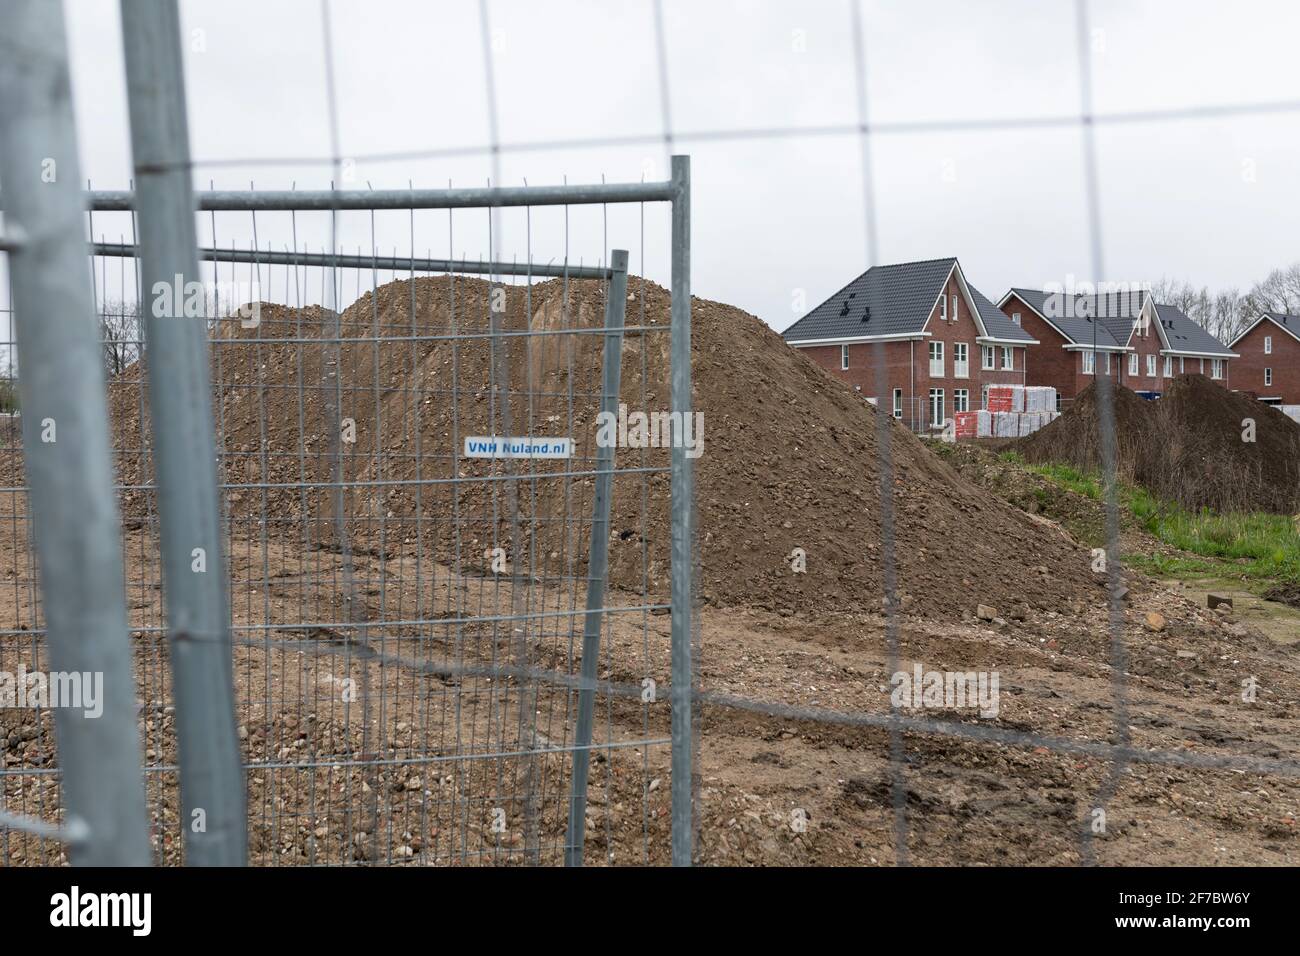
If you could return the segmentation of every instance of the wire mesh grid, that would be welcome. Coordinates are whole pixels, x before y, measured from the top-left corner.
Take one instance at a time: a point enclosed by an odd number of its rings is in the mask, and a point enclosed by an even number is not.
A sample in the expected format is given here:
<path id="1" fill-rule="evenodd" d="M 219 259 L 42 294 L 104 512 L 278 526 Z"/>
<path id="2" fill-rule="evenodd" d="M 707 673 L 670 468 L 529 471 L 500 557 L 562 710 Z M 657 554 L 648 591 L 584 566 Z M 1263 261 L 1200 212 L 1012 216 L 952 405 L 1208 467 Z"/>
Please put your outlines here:
<path id="1" fill-rule="evenodd" d="M 589 262 L 550 264 L 561 277 L 539 281 L 367 268 L 211 263 L 197 306 L 208 321 L 234 632 L 237 711 L 249 786 L 250 857 L 253 863 L 554 863 L 564 858 L 579 687 L 530 680 L 529 671 L 577 675 L 580 665 L 599 448 L 594 441 L 602 404 L 610 285 L 607 249 L 594 249 Z M 666 555 L 642 531 L 657 521 L 649 502 L 667 495 L 668 449 L 623 449 L 612 471 L 612 569 L 620 590 L 602 616 L 601 672 L 639 687 L 635 700 L 607 698 L 596 708 L 587 818 L 591 861 L 663 862 L 666 851 L 666 705 L 653 689 L 668 682 Z M 157 859 L 176 861 L 182 844 L 157 536 L 158 521 L 139 313 L 144 302 L 135 260 L 120 255 L 95 258 L 95 290 L 111 377 L 109 392 Z M 636 409 L 666 408 L 669 322 L 666 291 L 640 280 L 626 291 L 615 358 L 623 368 L 616 403 Z M 27 757 L 4 769 L 8 809 L 42 818 L 55 810 L 57 790 L 47 750 L 33 742 Z M 10 574 L 17 601 L 0 669 L 36 666 L 40 627 L 30 555 Z M 472 437 L 577 436 L 570 455 L 553 460 L 473 457 Z M 27 553 L 20 434 L 8 441 L 13 555 Z M 53 854 L 47 841 L 6 831 L 7 861 L 38 862 Z M 427 213 L 454 249 L 456 222 L 472 212 Z M 234 243 L 255 249 L 258 213 L 240 215 L 246 230 Z M 225 240 L 215 213 L 208 220 L 213 248 Z M 523 209 L 518 224 L 528 231 L 534 210 Z M 406 212 L 414 249 L 417 212 Z M 302 213 L 283 213 L 291 233 Z M 339 312 L 312 303 L 349 303 Z"/>
<path id="2" fill-rule="evenodd" d="M 455 442 L 427 442 L 427 400 L 453 402 L 453 436 L 463 436 L 460 411 L 475 409 L 486 429 L 503 414 L 528 423 L 589 420 L 601 393 L 575 355 L 585 335 L 559 335 L 566 389 L 539 389 L 531 352 L 554 350 L 547 334 L 529 329 L 519 362 L 509 334 L 491 330 L 490 282 L 408 272 L 404 284 L 385 287 L 376 268 L 339 269 L 333 291 L 327 269 L 256 265 L 249 271 L 272 292 L 256 331 L 247 334 L 232 316 L 212 324 L 212 342 L 236 629 L 242 732 L 247 731 L 254 862 L 556 860 L 562 855 L 560 799 L 574 694 L 574 616 L 581 603 L 583 548 L 590 529 L 591 485 L 582 474 L 462 475 L 456 470 Z M 492 110 L 491 141 L 481 145 L 353 156 L 372 162 L 638 144 L 778 140 L 848 135 L 858 137 L 867 266 L 880 246 L 872 152 L 874 137 L 903 133 L 1056 127 L 1081 129 L 1093 273 L 1105 269 L 1094 132 L 1096 126 L 1300 111 L 1300 103 L 1276 102 L 1101 115 L 1090 104 L 1088 0 L 1075 2 L 1081 100 L 1078 115 L 872 123 L 860 3 L 845 5 L 854 48 L 856 119 L 817 127 L 676 131 L 668 83 L 671 42 L 658 1 L 651 4 L 663 123 L 659 133 L 540 142 L 503 142 Z M 657 565 L 643 533 L 666 466 L 644 451 L 636 468 L 621 458 L 617 478 L 641 503 L 629 539 L 640 546 L 641 592 L 607 621 L 600 683 L 606 740 L 592 788 L 604 788 L 603 848 L 614 860 L 662 861 L 665 807 L 659 799 L 666 717 L 644 699 L 644 677 L 667 672 L 665 632 L 655 626 Z M 1034 747 L 1104 759 L 1111 770 L 1095 804 L 1104 808 L 1131 762 L 1297 776 L 1296 760 L 1142 749 L 1129 743 L 1112 407 L 1105 386 L 1099 389 L 1105 468 L 1113 723 L 1111 741 L 1079 740 L 986 725 L 784 704 L 702 689 L 694 703 L 782 718 L 887 730 L 895 862 L 908 863 L 910 835 L 904 734 L 939 734 L 999 746 Z M 147 477 L 148 441 L 143 432 L 118 451 L 119 473 L 140 475 L 122 485 L 133 622 L 144 646 L 162 635 L 157 561 L 146 541 L 156 517 Z M 6 654 L 39 660 L 40 619 L 19 480 L 8 493 L 14 617 L 3 646 Z M 900 620 L 890 431 L 882 414 L 880 432 L 881 565 L 889 668 L 900 663 Z M 167 761 L 165 705 L 146 702 L 151 798 L 162 841 L 179 843 L 178 822 L 165 820 L 175 770 Z M 7 809 L 33 815 L 50 814 L 57 803 L 53 768 L 4 769 Z M 575 282 L 509 288 L 507 313 L 525 322 L 558 301 L 559 332 L 573 328 Z M 0 840 L 9 860 L 43 861 L 58 853 L 49 840 L 8 832 Z M 150 660 L 138 674 L 145 702 L 167 700 L 167 669 Z M 647 408 L 650 372 L 645 345 L 623 370 Z M 538 654 L 520 662 L 506 626 L 523 621 L 536 630 Z M 128 374 L 114 383 L 114 408 L 144 408 L 143 388 Z M 633 280 L 628 314 L 641 313 L 633 336 L 660 333 L 646 318 L 647 284 Z M 363 423 L 360 439 L 325 449 L 336 419 Z M 612 808 L 623 802 L 640 808 L 640 826 L 618 837 Z M 505 408 L 492 405 L 499 351 L 512 376 Z M 420 374 L 432 353 L 452 363 L 452 387 Z M 106 260 L 96 260 L 101 318 L 113 317 Z M 293 452 L 272 452 L 269 432 L 298 429 Z M 284 157 L 266 164 L 342 163 L 335 133 L 332 157 Z M 504 484 L 517 489 L 518 523 L 502 522 Z M 353 302 L 339 314 L 306 305 L 317 282 L 320 301 Z M 1078 829 L 1082 860 L 1093 862 L 1092 831 L 1084 819 Z M 489 5 L 480 5 L 493 106 Z M 541 485 L 562 489 L 563 506 L 537 503 Z M 118 276 L 119 303 L 131 300 L 134 278 Z M 507 574 L 491 573 L 493 549 L 504 548 Z M 324 424 L 306 423 L 314 392 Z M 378 261 L 382 251 L 361 244 L 356 255 Z M 244 165 L 243 159 L 216 159 L 196 166 Z M 237 410 L 253 432 L 229 428 Z M 457 741 L 429 738 L 431 722 Z M 240 237 L 257 248 L 252 222 Z M 328 4 L 321 5 L 328 53 Z M 394 387 L 397 369 L 415 373 Z M 287 366 L 288 384 L 272 380 Z"/>

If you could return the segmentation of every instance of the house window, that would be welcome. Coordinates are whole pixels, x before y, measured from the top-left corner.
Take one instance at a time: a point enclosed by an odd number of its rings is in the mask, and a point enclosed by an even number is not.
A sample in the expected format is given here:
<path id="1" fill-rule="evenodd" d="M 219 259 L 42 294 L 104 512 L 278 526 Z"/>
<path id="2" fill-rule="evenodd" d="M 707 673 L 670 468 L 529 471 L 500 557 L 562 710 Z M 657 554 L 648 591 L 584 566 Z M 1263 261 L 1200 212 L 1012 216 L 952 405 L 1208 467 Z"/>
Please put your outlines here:
<path id="1" fill-rule="evenodd" d="M 841 345 L 841 369 L 845 370 L 849 368 L 849 349 L 847 345 Z"/>
<path id="2" fill-rule="evenodd" d="M 944 343 L 933 341 L 929 343 L 929 373 L 931 377 L 944 377 Z"/>
<path id="3" fill-rule="evenodd" d="M 956 389 L 954 392 L 954 405 L 953 407 L 954 413 L 969 411 L 969 393 L 967 389 Z"/>
<path id="4" fill-rule="evenodd" d="M 1163 375 L 1166 379 L 1172 376 L 1172 356 L 1165 356 L 1164 361 Z"/>
<path id="5" fill-rule="evenodd" d="M 1002 370 L 1013 370 L 1014 366 L 1013 348 L 1009 347 L 1002 347 Z"/>
<path id="6" fill-rule="evenodd" d="M 954 343 L 954 350 L 953 354 L 954 364 L 954 376 L 960 378 L 965 378 L 969 377 L 968 343 Z"/>
<path id="7" fill-rule="evenodd" d="M 946 322 L 948 319 L 948 314 L 947 297 L 941 295 L 939 303 L 940 308 L 940 312 L 939 316 L 940 320 Z"/>
<path id="8" fill-rule="evenodd" d="M 893 418 L 901 419 L 903 415 L 903 391 L 900 387 L 893 390 Z"/>
<path id="9" fill-rule="evenodd" d="M 952 297 L 951 312 L 951 317 L 954 323 L 958 318 L 958 296 L 954 294 Z"/>
<path id="10" fill-rule="evenodd" d="M 1153 354 L 1146 355 L 1146 373 L 1147 377 L 1156 377 L 1157 360 L 1157 356 Z"/>
<path id="11" fill-rule="evenodd" d="M 1185 373 L 1185 357 L 1181 356 L 1179 358 L 1179 373 L 1181 374 Z"/>
<path id="12" fill-rule="evenodd" d="M 944 420 L 944 390 L 940 388 L 930 388 L 929 393 L 930 424 L 936 427 L 942 427 Z"/>
<path id="13" fill-rule="evenodd" d="M 1200 362 L 1200 374 L 1204 375 L 1205 371 L 1205 359 L 1201 357 Z"/>
<path id="14" fill-rule="evenodd" d="M 1272 369 L 1267 366 L 1264 370 L 1264 386 L 1272 386 Z"/>
<path id="15" fill-rule="evenodd" d="M 1013 323 L 1017 325 L 1021 325 L 1021 314 L 1017 312 L 1012 314 L 1012 319 Z"/>
<path id="16" fill-rule="evenodd" d="M 1265 336 L 1264 341 L 1264 354 L 1272 354 L 1272 336 Z"/>
<path id="17" fill-rule="evenodd" d="M 1214 359 L 1211 363 L 1211 378 L 1216 380 L 1223 378 L 1223 368 L 1224 362 L 1220 359 Z"/>
<path id="18" fill-rule="evenodd" d="M 996 351 L 994 346 L 986 345 L 981 347 L 982 370 L 995 370 Z"/>
<path id="19" fill-rule="evenodd" d="M 1139 374 L 1139 357 L 1136 353 L 1132 353 L 1129 355 L 1128 374 L 1135 377 Z"/>
<path id="20" fill-rule="evenodd" d="M 1111 354 L 1108 352 L 1103 354 L 1105 359 L 1104 368 L 1104 374 L 1109 375 L 1111 374 Z"/>
<path id="21" fill-rule="evenodd" d="M 1082 370 L 1084 375 L 1093 375 L 1095 372 L 1095 353 L 1090 351 L 1085 351 L 1081 353 L 1082 357 Z"/>

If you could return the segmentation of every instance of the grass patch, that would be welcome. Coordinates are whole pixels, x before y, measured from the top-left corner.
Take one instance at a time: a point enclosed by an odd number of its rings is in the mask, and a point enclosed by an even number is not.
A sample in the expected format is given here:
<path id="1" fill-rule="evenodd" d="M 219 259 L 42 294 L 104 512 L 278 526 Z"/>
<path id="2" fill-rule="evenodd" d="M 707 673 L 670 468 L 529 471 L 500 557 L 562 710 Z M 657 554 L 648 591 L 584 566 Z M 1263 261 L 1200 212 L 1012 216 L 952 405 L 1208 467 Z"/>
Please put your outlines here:
<path id="1" fill-rule="evenodd" d="M 1261 512 L 1241 513 L 1191 512 L 1176 504 L 1158 499 L 1142 488 L 1122 484 L 1119 490 L 1120 504 L 1134 516 L 1140 526 L 1164 543 L 1186 554 L 1182 556 L 1152 555 L 1127 555 L 1124 559 L 1150 573 L 1165 577 L 1199 576 L 1224 572 L 1223 564 L 1232 564 L 1231 573 L 1252 579 L 1261 584 L 1280 582 L 1300 584 L 1300 538 L 1295 521 L 1289 516 Z M 1097 501 L 1101 496 L 1100 476 L 1061 465 L 1034 465 L 1025 467 L 1074 492 Z"/>
<path id="2" fill-rule="evenodd" d="M 1051 480 L 1055 483 L 1075 493 L 1094 500 L 1101 499 L 1101 484 L 1099 476 L 1088 474 L 1068 465 L 1049 464 L 1028 466 L 1031 470 Z"/>

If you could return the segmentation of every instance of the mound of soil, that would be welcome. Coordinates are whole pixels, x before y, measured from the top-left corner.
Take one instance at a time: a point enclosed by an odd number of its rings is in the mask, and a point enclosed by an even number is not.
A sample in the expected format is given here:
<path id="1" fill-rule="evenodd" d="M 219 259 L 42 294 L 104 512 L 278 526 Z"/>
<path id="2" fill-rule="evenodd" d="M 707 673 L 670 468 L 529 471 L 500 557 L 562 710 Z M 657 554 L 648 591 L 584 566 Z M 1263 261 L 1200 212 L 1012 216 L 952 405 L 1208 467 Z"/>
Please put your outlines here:
<path id="1" fill-rule="evenodd" d="M 1069 463 L 1087 472 L 1100 471 L 1102 464 L 1101 415 L 1099 411 L 1097 385 L 1093 383 L 1083 390 L 1065 413 L 1038 431 L 1009 445 L 1032 464 Z M 1116 442 L 1116 470 L 1121 480 L 1136 481 L 1136 467 L 1144 452 L 1155 440 L 1155 423 L 1150 403 L 1129 389 L 1119 386 L 1111 390 Z"/>
<path id="2" fill-rule="evenodd" d="M 385 556 L 419 554 L 487 572 L 492 548 L 501 547 L 539 580 L 571 580 L 584 575 L 590 530 L 596 424 L 600 397 L 603 336 L 586 331 L 603 326 L 604 288 L 600 282 L 560 280 L 508 288 L 504 329 L 554 334 L 489 338 L 488 284 L 480 279 L 433 277 L 391 283 L 363 296 L 341 315 L 262 304 L 260 327 L 245 330 L 236 319 L 223 323 L 212 352 L 225 480 L 233 486 L 226 507 L 236 533 L 260 534 L 264 514 L 267 531 L 312 547 L 338 547 L 337 528 L 345 527 L 352 548 Z M 703 413 L 703 455 L 695 461 L 701 595 L 711 603 L 785 610 L 875 610 L 883 593 L 877 424 L 873 407 L 793 349 L 759 319 L 724 303 L 693 300 L 694 409 Z M 899 579 L 904 607 L 923 616 L 969 616 L 976 603 L 1067 610 L 1101 597 L 1086 558 L 1066 536 L 975 487 L 936 458 L 921 441 L 891 422 Z M 665 596 L 669 589 L 670 503 L 669 449 L 618 449 L 618 475 L 611 517 L 610 572 L 613 585 Z M 620 399 L 633 411 L 668 411 L 670 295 L 658 285 L 631 279 L 627 325 L 658 327 L 625 335 Z M 506 434 L 573 437 L 576 449 L 570 461 L 518 461 L 512 482 L 504 462 L 462 457 L 464 437 Z M 115 381 L 112 401 L 123 484 L 144 487 L 151 479 L 140 454 L 143 404 L 138 367 Z M 147 498 L 138 490 L 126 494 L 127 518 L 147 518 Z M 355 441 L 331 442 L 335 422 L 353 425 Z M 791 568 L 795 548 L 806 553 L 806 574 Z M 329 487 L 339 467 L 347 492 Z M 510 400 L 501 402 L 499 383 L 507 383 Z"/>
<path id="3" fill-rule="evenodd" d="M 1287 416 L 1241 393 L 1231 392 L 1202 375 L 1190 374 L 1176 377 L 1160 399 L 1150 403 L 1123 386 L 1113 390 L 1117 449 L 1117 473 L 1121 479 L 1142 485 L 1158 497 L 1192 510 L 1294 512 L 1300 508 L 1300 426 Z M 1067 463 L 1092 472 L 1100 469 L 1100 433 L 1094 384 L 1081 394 L 1071 409 L 1048 426 L 1018 442 L 1016 449 L 1032 463 Z"/>
<path id="4" fill-rule="evenodd" d="M 1191 508 L 1208 507 L 1223 511 L 1266 511 L 1287 514 L 1300 510 L 1300 424 L 1273 408 L 1237 392 L 1231 392 L 1200 375 L 1187 375 L 1176 378 L 1157 403 L 1163 428 L 1142 481 L 1159 496 Z"/>

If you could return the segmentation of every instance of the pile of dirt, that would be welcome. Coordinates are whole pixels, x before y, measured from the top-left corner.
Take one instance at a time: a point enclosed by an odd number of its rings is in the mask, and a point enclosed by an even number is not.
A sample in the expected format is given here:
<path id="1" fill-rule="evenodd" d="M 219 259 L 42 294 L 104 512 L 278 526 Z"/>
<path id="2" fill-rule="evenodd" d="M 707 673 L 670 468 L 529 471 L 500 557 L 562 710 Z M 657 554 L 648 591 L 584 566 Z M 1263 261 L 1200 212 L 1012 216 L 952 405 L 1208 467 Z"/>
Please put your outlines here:
<path id="1" fill-rule="evenodd" d="M 1241 393 L 1231 392 L 1200 375 L 1187 375 L 1176 378 L 1156 404 L 1162 424 L 1161 441 L 1152 450 L 1151 460 L 1144 470 L 1143 481 L 1156 495 L 1191 508 L 1208 507 L 1222 511 L 1264 511 L 1289 514 L 1300 510 L 1300 425 L 1286 415 Z"/>
<path id="2" fill-rule="evenodd" d="M 1287 416 L 1241 393 L 1231 392 L 1202 375 L 1190 374 L 1176 377 L 1158 401 L 1148 402 L 1121 385 L 1113 390 L 1117 473 L 1121 480 L 1140 484 L 1157 496 L 1191 510 L 1294 512 L 1300 508 L 1300 426 Z M 1083 391 L 1068 412 L 1040 431 L 1017 442 L 1014 447 L 1030 463 L 1067 463 L 1089 472 L 1101 469 L 1100 421 L 1095 383 Z"/>
<path id="3" fill-rule="evenodd" d="M 1101 417 L 1096 383 L 1082 390 L 1065 413 L 1045 427 L 1021 440 L 1010 444 L 1030 463 L 1068 463 L 1088 472 L 1100 471 L 1102 464 Z M 1111 390 L 1116 442 L 1116 470 L 1121 480 L 1136 481 L 1135 468 L 1145 449 L 1155 441 L 1155 425 L 1150 403 L 1129 389 L 1119 386 Z"/>
<path id="4" fill-rule="evenodd" d="M 227 321 L 220 330 L 212 358 L 225 476 L 232 487 L 227 508 L 236 532 L 268 530 L 312 547 L 337 547 L 340 516 L 353 548 L 385 556 L 417 553 L 487 572 L 496 546 L 542 581 L 581 578 L 588 549 L 603 338 L 604 286 L 600 282 L 559 280 L 509 289 L 502 324 L 507 332 L 560 333 L 490 338 L 489 284 L 466 278 L 431 277 L 391 283 L 363 296 L 338 318 L 318 309 L 293 310 L 263 303 L 258 329 Z M 861 397 L 799 354 L 759 319 L 727 304 L 693 300 L 694 408 L 703 415 L 703 454 L 695 461 L 701 593 L 708 602 L 785 611 L 875 610 L 882 604 L 880 481 L 875 411 Z M 1010 507 L 961 478 L 907 431 L 891 423 L 898 572 L 904 607 L 913 613 L 947 618 L 970 615 L 976 604 L 1067 610 L 1101 598 L 1086 556 L 1061 530 Z M 671 509 L 668 448 L 619 448 L 614 489 L 609 568 L 613 585 L 664 596 L 669 589 Z M 670 292 L 633 277 L 627 310 L 627 325 L 652 327 L 627 333 L 623 348 L 621 400 L 634 412 L 668 411 Z M 460 456 L 465 437 L 507 434 L 573 437 L 572 459 L 516 463 L 526 480 L 507 481 L 506 463 Z M 139 370 L 133 368 L 116 383 L 112 402 L 125 485 L 147 484 L 138 449 L 141 436 Z M 333 422 L 353 423 L 355 441 L 331 442 Z M 128 517 L 145 518 L 143 498 L 127 496 Z M 795 573 L 797 548 L 806 556 L 806 573 Z M 330 488 L 337 466 L 348 491 Z M 500 401 L 500 383 L 508 383 L 509 401 Z"/>

